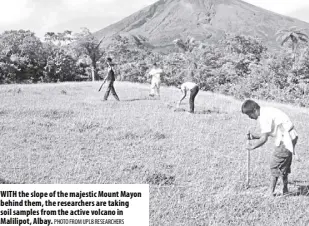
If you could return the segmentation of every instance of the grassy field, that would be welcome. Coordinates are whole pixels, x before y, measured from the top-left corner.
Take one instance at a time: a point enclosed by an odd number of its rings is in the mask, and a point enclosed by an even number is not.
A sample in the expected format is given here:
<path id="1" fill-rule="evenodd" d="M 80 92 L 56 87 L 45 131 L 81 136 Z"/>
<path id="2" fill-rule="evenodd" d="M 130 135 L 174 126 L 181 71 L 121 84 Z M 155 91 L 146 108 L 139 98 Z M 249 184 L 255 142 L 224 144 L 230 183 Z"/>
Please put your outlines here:
<path id="1" fill-rule="evenodd" d="M 170 226 L 181 225 L 309 225 L 309 199 L 308 195 L 309 177 L 309 153 L 308 149 L 309 129 L 307 125 L 309 120 L 308 109 L 273 103 L 259 103 L 275 106 L 287 112 L 295 124 L 300 136 L 297 148 L 301 161 L 293 161 L 289 187 L 294 196 L 272 198 L 268 197 L 270 177 L 268 158 L 273 148 L 273 139 L 261 148 L 252 152 L 251 171 L 251 187 L 245 190 L 246 174 L 246 132 L 249 127 L 255 127 L 257 123 L 240 113 L 241 102 L 231 98 L 201 91 L 196 98 L 196 114 L 189 114 L 183 111 L 174 112 L 174 107 L 181 94 L 176 88 L 162 88 L 161 100 L 148 98 L 148 85 L 116 82 L 115 86 L 121 101 L 117 103 L 111 95 L 108 101 L 102 102 L 104 90 L 98 93 L 99 82 L 77 83 L 46 84 L 30 85 L 0 85 L 0 146 L 2 159 L 0 177 L 2 183 L 146 183 L 150 183 L 150 225 Z M 188 110 L 188 102 L 186 98 L 181 107 Z M 281 180 L 276 190 L 281 193 L 282 185 Z"/>

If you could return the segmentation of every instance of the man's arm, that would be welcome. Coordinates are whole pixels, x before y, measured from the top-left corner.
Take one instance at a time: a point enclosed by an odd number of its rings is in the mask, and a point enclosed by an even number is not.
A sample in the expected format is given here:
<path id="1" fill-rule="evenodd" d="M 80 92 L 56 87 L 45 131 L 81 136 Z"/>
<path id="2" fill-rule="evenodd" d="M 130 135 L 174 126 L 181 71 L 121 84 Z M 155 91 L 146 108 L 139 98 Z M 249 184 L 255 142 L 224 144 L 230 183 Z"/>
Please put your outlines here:
<path id="1" fill-rule="evenodd" d="M 248 132 L 249 138 L 249 140 L 260 139 L 261 137 L 261 135 L 252 133 L 251 131 Z"/>
<path id="2" fill-rule="evenodd" d="M 177 107 L 180 107 L 180 105 L 182 101 L 186 96 L 187 92 L 186 89 L 182 90 L 181 88 L 181 90 L 183 94 L 183 96 L 182 97 L 178 103 Z"/>
<path id="3" fill-rule="evenodd" d="M 268 133 L 263 133 L 258 139 L 258 141 L 254 144 L 252 144 L 248 147 L 246 148 L 249 150 L 253 150 L 260 147 L 266 143 L 268 139 L 269 135 Z"/>
<path id="4" fill-rule="evenodd" d="M 149 79 L 153 78 L 152 77 L 152 71 L 149 71 L 147 77 Z"/>
<path id="5" fill-rule="evenodd" d="M 107 74 L 103 80 L 102 84 L 99 89 L 99 93 L 100 92 L 102 88 L 108 77 L 109 73 L 108 71 Z"/>
<path id="6" fill-rule="evenodd" d="M 107 74 L 102 83 L 98 91 L 100 91 L 102 88 L 108 77 L 108 74 Z"/>

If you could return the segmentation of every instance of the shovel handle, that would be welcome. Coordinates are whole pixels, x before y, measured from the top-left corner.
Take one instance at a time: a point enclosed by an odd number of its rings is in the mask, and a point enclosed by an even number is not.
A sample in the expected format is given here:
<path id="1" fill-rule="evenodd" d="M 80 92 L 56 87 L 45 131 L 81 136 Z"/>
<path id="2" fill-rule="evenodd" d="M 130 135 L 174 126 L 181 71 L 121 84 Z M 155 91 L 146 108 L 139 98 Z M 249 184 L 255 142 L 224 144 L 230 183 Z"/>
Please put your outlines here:
<path id="1" fill-rule="evenodd" d="M 250 150 L 247 150 L 247 189 L 250 185 Z M 250 133 L 248 133 L 247 146 L 251 145 L 250 144 Z"/>

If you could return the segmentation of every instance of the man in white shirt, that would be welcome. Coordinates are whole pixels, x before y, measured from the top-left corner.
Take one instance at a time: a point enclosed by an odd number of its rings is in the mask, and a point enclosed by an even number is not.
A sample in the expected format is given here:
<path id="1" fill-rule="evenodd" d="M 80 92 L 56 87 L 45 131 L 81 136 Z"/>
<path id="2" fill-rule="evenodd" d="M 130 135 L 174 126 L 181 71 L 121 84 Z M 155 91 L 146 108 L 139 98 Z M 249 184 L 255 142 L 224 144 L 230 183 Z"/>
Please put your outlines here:
<path id="1" fill-rule="evenodd" d="M 195 98 L 199 91 L 199 88 L 197 84 L 193 82 L 184 82 L 180 87 L 181 91 L 183 94 L 182 98 L 180 100 L 177 105 L 177 108 L 179 108 L 182 101 L 186 96 L 188 91 L 190 91 L 189 106 L 190 104 L 190 113 L 194 113 L 194 102 Z"/>
<path id="2" fill-rule="evenodd" d="M 149 96 L 154 97 L 152 96 L 157 95 L 160 99 L 160 91 L 161 75 L 163 74 L 163 70 L 160 68 L 158 66 L 155 62 L 153 65 L 153 68 L 150 70 L 149 75 L 152 76 L 151 83 L 150 92 Z"/>
<path id="3" fill-rule="evenodd" d="M 254 135 L 249 132 L 249 139 L 259 139 L 256 143 L 247 147 L 249 151 L 253 150 L 265 144 L 269 136 L 275 137 L 275 149 L 273 153 L 272 158 L 270 162 L 270 166 L 272 177 L 271 190 L 271 194 L 275 195 L 274 191 L 275 191 L 276 184 L 279 176 L 283 177 L 282 178 L 283 184 L 283 194 L 288 194 L 288 174 L 291 172 L 292 154 L 296 154 L 295 150 L 295 146 L 298 139 L 298 135 L 295 129 L 293 124 L 287 115 L 282 111 L 276 108 L 270 107 L 261 107 L 254 101 L 250 100 L 246 100 L 242 106 L 242 113 L 248 115 L 248 117 L 255 120 L 259 120 L 260 127 L 261 131 L 261 135 Z"/>

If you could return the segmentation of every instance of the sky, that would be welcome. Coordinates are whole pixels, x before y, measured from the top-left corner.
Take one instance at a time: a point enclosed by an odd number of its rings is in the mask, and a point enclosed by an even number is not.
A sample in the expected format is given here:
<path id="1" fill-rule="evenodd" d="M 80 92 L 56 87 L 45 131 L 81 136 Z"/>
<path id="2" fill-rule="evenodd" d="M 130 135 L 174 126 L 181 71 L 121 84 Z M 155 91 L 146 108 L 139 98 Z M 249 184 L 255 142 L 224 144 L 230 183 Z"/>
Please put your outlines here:
<path id="1" fill-rule="evenodd" d="M 158 0 L 0 0 L 1 4 L 0 11 L 0 33 L 6 30 L 16 30 L 21 29 L 34 31 L 38 37 L 42 38 L 46 32 L 62 32 L 65 30 L 70 30 L 74 32 L 79 32 L 81 27 L 88 27 L 90 31 L 94 32 L 120 20 L 145 7 L 157 1 Z M 309 23 L 309 0 L 245 0 L 246 2 L 277 13 L 297 18 L 305 21 Z"/>

